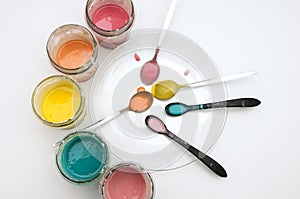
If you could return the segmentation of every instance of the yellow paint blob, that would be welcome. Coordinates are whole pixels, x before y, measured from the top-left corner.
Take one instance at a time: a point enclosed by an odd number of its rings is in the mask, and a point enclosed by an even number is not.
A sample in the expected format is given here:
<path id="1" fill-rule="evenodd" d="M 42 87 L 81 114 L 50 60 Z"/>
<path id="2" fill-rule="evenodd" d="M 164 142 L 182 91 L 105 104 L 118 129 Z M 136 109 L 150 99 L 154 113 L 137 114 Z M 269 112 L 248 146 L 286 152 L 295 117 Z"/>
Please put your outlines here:
<path id="1" fill-rule="evenodd" d="M 180 86 L 173 81 L 169 80 L 164 80 L 166 81 L 161 81 L 153 85 L 151 91 L 152 95 L 156 98 L 162 100 L 166 100 L 172 98 L 176 93 L 181 86 Z"/>
<path id="2" fill-rule="evenodd" d="M 72 84 L 70 83 L 64 82 L 66 81 L 61 82 L 57 81 L 55 86 L 54 86 L 46 92 L 43 99 L 42 100 L 42 110 L 43 116 L 47 121 L 55 123 L 59 123 L 67 121 L 70 119 L 72 119 L 78 110 L 80 106 L 81 98 L 79 89 Z"/>

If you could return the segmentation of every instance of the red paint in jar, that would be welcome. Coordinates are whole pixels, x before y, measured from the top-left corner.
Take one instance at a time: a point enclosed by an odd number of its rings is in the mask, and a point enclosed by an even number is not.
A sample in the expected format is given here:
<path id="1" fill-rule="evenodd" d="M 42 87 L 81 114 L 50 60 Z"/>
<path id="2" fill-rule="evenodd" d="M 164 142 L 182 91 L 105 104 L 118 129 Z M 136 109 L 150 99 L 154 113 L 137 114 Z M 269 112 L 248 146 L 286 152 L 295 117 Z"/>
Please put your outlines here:
<path id="1" fill-rule="evenodd" d="M 129 16 L 127 12 L 121 7 L 115 4 L 106 4 L 97 9 L 92 18 L 92 22 L 99 28 L 104 29 L 102 30 L 107 30 L 111 31 L 112 30 L 116 30 L 122 28 L 129 20 Z"/>

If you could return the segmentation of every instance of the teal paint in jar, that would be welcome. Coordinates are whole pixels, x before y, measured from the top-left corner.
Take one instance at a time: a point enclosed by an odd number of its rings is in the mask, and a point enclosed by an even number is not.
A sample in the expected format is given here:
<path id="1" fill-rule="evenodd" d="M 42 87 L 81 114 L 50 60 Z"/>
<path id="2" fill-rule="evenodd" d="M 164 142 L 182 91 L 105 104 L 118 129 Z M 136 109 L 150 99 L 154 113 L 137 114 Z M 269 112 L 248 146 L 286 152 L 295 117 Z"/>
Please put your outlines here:
<path id="1" fill-rule="evenodd" d="M 102 138 L 93 133 L 86 131 L 78 131 L 70 134 L 56 144 L 57 148 L 56 155 L 56 163 L 59 171 L 66 180 L 72 183 L 80 185 L 84 185 L 99 181 L 105 171 L 106 167 L 108 163 L 108 149 L 105 143 Z"/>

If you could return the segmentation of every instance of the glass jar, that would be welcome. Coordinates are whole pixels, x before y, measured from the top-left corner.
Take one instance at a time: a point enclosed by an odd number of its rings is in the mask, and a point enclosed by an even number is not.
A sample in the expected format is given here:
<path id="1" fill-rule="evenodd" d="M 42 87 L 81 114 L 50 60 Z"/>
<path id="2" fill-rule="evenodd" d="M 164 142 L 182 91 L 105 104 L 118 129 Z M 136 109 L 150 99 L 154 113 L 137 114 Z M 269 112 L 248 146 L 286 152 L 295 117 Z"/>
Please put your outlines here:
<path id="1" fill-rule="evenodd" d="M 106 170 L 108 162 L 108 149 L 106 144 L 101 137 L 91 132 L 87 131 L 78 131 L 70 134 L 55 144 L 56 148 L 56 165 L 60 173 L 65 180 L 74 184 L 79 185 L 87 185 L 95 182 L 99 182 L 100 179 Z"/>
<path id="2" fill-rule="evenodd" d="M 135 16 L 134 6 L 132 0 L 88 0 L 86 4 L 85 14 L 86 22 L 97 38 L 101 46 L 112 49 L 118 46 L 128 39 L 130 30 L 132 27 L 134 22 Z"/>
<path id="3" fill-rule="evenodd" d="M 154 184 L 153 179 L 149 173 L 145 168 L 138 164 L 133 162 L 123 162 L 112 167 L 104 174 L 100 182 L 99 187 L 100 198 L 103 199 L 131 198 L 146 199 L 154 199 Z"/>
<path id="4" fill-rule="evenodd" d="M 86 103 L 85 96 L 83 91 L 75 80 L 66 76 L 62 75 L 53 75 L 42 80 L 35 88 L 33 92 L 31 102 L 33 110 L 38 119 L 43 123 L 49 126 L 63 129 L 72 128 L 76 126 L 84 119 L 86 111 Z"/>
<path id="5" fill-rule="evenodd" d="M 98 67 L 98 44 L 97 40 L 91 32 L 86 28 L 82 26 L 74 24 L 68 24 L 60 27 L 53 31 L 49 37 L 46 46 L 47 53 L 50 61 L 51 65 L 60 72 L 64 74 L 72 77 L 78 81 L 81 82 L 89 80 L 94 74 Z"/>

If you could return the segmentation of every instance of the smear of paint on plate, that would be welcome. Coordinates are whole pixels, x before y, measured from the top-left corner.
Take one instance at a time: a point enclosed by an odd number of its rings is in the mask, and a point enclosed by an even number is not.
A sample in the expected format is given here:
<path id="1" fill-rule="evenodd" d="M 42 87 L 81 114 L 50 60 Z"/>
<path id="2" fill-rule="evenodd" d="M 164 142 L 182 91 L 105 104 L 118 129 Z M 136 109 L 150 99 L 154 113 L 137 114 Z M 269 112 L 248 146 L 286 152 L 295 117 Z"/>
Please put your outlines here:
<path id="1" fill-rule="evenodd" d="M 140 61 L 140 56 L 136 53 L 135 52 L 134 57 L 136 61 Z"/>
<path id="2" fill-rule="evenodd" d="M 137 87 L 137 92 L 141 92 L 146 90 L 145 89 L 144 87 L 139 87 L 138 89 Z"/>
<path id="3" fill-rule="evenodd" d="M 188 68 L 187 70 L 185 70 L 184 74 L 185 76 L 189 75 L 190 71 Z"/>

